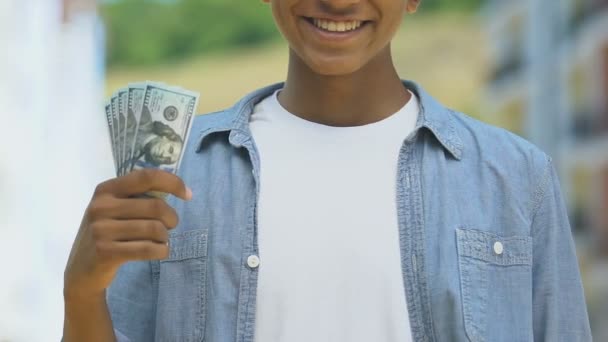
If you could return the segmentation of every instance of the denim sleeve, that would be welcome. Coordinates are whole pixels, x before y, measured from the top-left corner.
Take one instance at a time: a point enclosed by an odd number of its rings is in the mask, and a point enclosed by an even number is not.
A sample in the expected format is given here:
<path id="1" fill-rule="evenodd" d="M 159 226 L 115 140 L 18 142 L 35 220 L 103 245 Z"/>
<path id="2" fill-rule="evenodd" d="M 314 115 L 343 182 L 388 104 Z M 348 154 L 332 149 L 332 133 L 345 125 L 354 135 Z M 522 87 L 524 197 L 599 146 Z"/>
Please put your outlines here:
<path id="1" fill-rule="evenodd" d="M 536 193 L 535 211 L 532 223 L 533 251 L 533 319 L 534 341 L 592 341 L 584 294 L 566 207 L 561 192 L 558 177 L 552 162 L 549 158 L 544 173 Z"/>
<path id="2" fill-rule="evenodd" d="M 155 261 L 134 261 L 122 265 L 107 292 L 107 301 L 116 337 L 118 342 L 154 341 L 156 309 L 158 286 L 157 277 L 154 270 L 159 270 Z"/>

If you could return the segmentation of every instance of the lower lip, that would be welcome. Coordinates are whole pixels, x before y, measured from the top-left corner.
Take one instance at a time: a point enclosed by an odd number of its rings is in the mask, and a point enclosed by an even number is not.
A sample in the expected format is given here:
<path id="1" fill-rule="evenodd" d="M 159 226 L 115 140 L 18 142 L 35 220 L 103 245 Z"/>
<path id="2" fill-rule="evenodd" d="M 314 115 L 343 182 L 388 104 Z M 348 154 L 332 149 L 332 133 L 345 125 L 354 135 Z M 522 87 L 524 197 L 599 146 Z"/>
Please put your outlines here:
<path id="1" fill-rule="evenodd" d="M 369 23 L 367 22 L 362 23 L 361 26 L 356 29 L 348 31 L 340 32 L 331 32 L 320 28 L 316 26 L 307 19 L 302 17 L 304 24 L 310 28 L 314 33 L 316 35 L 322 39 L 322 40 L 334 42 L 346 42 L 355 38 L 361 34 L 363 30 L 367 27 Z"/>

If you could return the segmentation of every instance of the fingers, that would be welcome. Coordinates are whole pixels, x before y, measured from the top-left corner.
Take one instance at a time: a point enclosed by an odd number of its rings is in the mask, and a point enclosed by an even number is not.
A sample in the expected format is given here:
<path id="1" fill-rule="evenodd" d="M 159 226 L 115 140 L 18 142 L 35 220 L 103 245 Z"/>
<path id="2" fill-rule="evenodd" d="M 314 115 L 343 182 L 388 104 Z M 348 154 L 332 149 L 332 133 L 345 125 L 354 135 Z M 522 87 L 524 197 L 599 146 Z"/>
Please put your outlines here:
<path id="1" fill-rule="evenodd" d="M 169 247 L 167 242 L 169 241 L 168 232 L 163 223 L 155 220 L 102 220 L 91 225 L 92 234 L 95 241 L 95 248 L 97 256 L 101 264 L 112 264 L 135 260 L 158 260 L 167 258 L 169 254 Z"/>
<path id="2" fill-rule="evenodd" d="M 192 192 L 184 183 L 181 178 L 165 171 L 154 169 L 140 169 L 132 172 L 124 176 L 110 180 L 99 185 L 96 191 L 98 193 L 110 193 L 119 198 L 127 198 L 143 194 L 152 191 L 168 193 L 184 200 L 190 200 L 192 197 Z"/>
<path id="3" fill-rule="evenodd" d="M 146 240 L 151 242 L 160 243 L 165 243 L 169 241 L 168 230 L 162 222 L 155 220 L 132 220 L 128 221 L 120 220 L 108 220 L 98 222 L 92 226 L 92 233 L 96 241 L 122 242 L 133 241 L 142 241 Z"/>
<path id="4" fill-rule="evenodd" d="M 169 246 L 165 243 L 161 243 L 149 241 L 143 241 L 112 242 L 98 242 L 96 246 L 96 251 L 99 258 L 106 261 L 118 261 L 122 262 L 138 260 L 159 260 L 166 259 L 169 255 Z"/>
<path id="5" fill-rule="evenodd" d="M 156 198 L 149 198 L 145 199 L 101 199 L 91 204 L 89 208 L 89 215 L 92 221 L 106 219 L 129 220 L 145 219 L 143 220 L 158 220 L 168 228 L 172 228 L 176 227 L 179 221 L 178 216 L 174 209 L 163 200 Z"/>
<path id="6" fill-rule="evenodd" d="M 191 199 L 192 192 L 179 177 L 164 171 L 153 169 L 142 169 L 102 183 L 96 188 L 95 193 L 87 210 L 86 219 L 88 223 L 94 247 L 98 265 L 111 265 L 132 260 L 142 260 L 165 259 L 169 254 L 169 248 L 167 243 L 169 239 L 167 230 L 177 226 L 178 222 L 178 216 L 174 209 L 163 200 L 158 198 L 135 198 L 143 194 L 154 192 L 172 194 L 185 200 Z"/>

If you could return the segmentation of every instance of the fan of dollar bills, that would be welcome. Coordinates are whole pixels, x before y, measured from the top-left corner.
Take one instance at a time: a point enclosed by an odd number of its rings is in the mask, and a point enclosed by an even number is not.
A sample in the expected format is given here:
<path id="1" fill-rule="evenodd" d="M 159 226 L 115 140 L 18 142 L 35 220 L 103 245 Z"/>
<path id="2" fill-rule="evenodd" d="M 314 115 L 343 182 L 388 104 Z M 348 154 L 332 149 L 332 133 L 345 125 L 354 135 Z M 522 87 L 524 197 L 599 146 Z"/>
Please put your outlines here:
<path id="1" fill-rule="evenodd" d="M 125 88 L 120 89 L 107 101 L 105 108 L 117 176 L 124 175 L 135 169 L 148 168 L 157 168 L 173 173 L 177 173 L 191 125 L 193 116 L 198 104 L 199 94 L 185 89 L 154 82 L 131 83 Z"/>

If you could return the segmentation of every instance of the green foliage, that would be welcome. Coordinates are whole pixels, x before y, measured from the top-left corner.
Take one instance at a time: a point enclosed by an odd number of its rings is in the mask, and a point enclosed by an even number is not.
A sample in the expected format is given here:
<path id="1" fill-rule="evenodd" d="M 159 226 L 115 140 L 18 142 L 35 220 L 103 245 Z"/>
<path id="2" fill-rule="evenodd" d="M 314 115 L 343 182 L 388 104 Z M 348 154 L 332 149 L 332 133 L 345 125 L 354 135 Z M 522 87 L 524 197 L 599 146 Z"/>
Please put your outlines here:
<path id="1" fill-rule="evenodd" d="M 479 9 L 482 4 L 485 0 L 422 0 L 421 5 L 421 10 L 424 11 L 450 10 L 459 10 L 468 11 L 475 10 Z M 510 0 L 503 0 L 508 1 Z"/>
<path id="2" fill-rule="evenodd" d="M 255 44 L 269 40 L 278 36 L 269 6 L 258 0 L 114 0 L 101 4 L 102 12 L 107 28 L 108 50 L 108 65 L 151 65 L 166 61 L 237 46 Z M 473 9 L 477 8 L 483 0 L 422 0 L 422 11 Z"/>
<path id="3" fill-rule="evenodd" d="M 113 65 L 148 65 L 189 56 L 233 46 L 259 43 L 273 38 L 278 35 L 268 6 L 259 1 L 241 0 L 190 0 L 170 1 L 124 0 L 102 4 L 102 12 L 107 28 L 108 50 L 108 64 Z"/>

